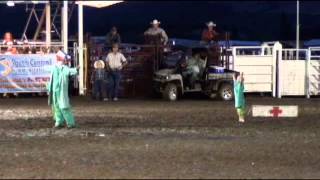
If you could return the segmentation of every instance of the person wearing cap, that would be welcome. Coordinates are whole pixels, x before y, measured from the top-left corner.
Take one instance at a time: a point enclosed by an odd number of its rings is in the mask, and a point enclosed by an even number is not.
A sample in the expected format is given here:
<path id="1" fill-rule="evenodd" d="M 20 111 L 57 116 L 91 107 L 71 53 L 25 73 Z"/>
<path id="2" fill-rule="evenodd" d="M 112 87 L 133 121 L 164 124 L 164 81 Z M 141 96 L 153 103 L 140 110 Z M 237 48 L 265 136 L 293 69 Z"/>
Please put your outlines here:
<path id="1" fill-rule="evenodd" d="M 107 34 L 106 39 L 106 45 L 110 47 L 111 45 L 116 43 L 119 44 L 121 43 L 121 37 L 119 33 L 118 32 L 116 27 L 112 27 L 109 33 Z"/>
<path id="2" fill-rule="evenodd" d="M 150 22 L 151 26 L 148 30 L 144 32 L 144 35 L 155 36 L 159 35 L 161 39 L 160 39 L 162 44 L 166 45 L 168 42 L 168 37 L 166 32 L 161 28 L 160 27 L 160 23 L 159 21 L 155 19 L 155 21 L 154 19 L 151 23 Z"/>
<path id="3" fill-rule="evenodd" d="M 102 100 L 103 97 L 104 99 L 104 86 L 107 76 L 107 74 L 105 70 L 105 64 L 103 60 L 98 60 L 94 62 L 94 71 L 91 77 L 91 82 L 93 85 L 93 98 L 98 100 Z"/>
<path id="4" fill-rule="evenodd" d="M 52 107 L 53 115 L 55 122 L 54 128 L 61 128 L 64 124 L 65 120 L 68 128 L 75 128 L 75 122 L 73 114 L 71 110 L 69 99 L 68 89 L 69 85 L 69 76 L 76 75 L 78 71 L 78 67 L 76 68 L 71 68 L 66 65 L 71 58 L 70 56 L 63 52 L 64 51 L 59 50 L 56 56 L 57 63 L 52 67 L 51 72 L 51 77 L 49 82 L 47 86 L 49 96 L 48 97 L 48 102 Z"/>
<path id="5" fill-rule="evenodd" d="M 123 68 L 127 63 L 127 61 L 123 54 L 119 52 L 119 45 L 117 44 L 113 44 L 112 47 L 112 52 L 111 52 L 107 55 L 106 62 L 107 67 L 108 71 L 108 78 L 109 76 L 108 83 L 108 97 L 113 99 L 113 101 L 118 101 L 118 94 L 121 78 L 121 71 Z M 105 98 L 105 101 L 108 101 L 108 98 Z"/>
<path id="6" fill-rule="evenodd" d="M 206 22 L 207 28 L 208 29 L 206 29 L 202 32 L 202 36 L 201 39 L 202 43 L 206 43 L 207 44 L 213 41 L 215 41 L 218 34 L 215 29 L 216 25 L 216 24 L 211 21 L 207 23 Z"/>

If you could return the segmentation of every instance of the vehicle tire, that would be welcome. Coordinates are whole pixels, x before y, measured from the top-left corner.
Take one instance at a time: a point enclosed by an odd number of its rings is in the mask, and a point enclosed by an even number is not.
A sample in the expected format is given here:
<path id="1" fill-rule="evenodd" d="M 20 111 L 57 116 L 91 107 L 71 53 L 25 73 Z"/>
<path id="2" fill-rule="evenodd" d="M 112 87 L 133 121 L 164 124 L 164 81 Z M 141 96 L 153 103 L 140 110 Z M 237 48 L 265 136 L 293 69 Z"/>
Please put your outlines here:
<path id="1" fill-rule="evenodd" d="M 219 95 L 222 100 L 227 101 L 233 100 L 234 96 L 233 88 L 231 84 L 229 84 L 225 83 L 224 85 L 223 83 L 219 89 Z"/>
<path id="2" fill-rule="evenodd" d="M 171 83 L 167 84 L 163 93 L 163 97 L 165 100 L 172 101 L 176 101 L 178 98 L 178 90 L 177 85 L 173 84 L 174 83 Z"/>

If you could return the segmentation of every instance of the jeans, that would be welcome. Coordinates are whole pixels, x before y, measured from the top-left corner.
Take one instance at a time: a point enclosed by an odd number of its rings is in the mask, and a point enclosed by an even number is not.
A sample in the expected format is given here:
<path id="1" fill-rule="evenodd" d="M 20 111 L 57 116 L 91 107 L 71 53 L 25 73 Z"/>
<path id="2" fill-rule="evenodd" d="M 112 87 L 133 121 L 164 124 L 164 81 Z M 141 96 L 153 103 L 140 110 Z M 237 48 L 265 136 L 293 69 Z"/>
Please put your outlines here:
<path id="1" fill-rule="evenodd" d="M 111 98 L 118 98 L 118 94 L 121 78 L 121 74 L 120 70 L 114 70 L 110 71 L 108 75 L 109 79 L 108 86 L 108 97 Z"/>
<path id="2" fill-rule="evenodd" d="M 94 85 L 93 93 L 93 97 L 97 99 L 102 99 L 104 96 L 104 80 L 95 80 Z"/>

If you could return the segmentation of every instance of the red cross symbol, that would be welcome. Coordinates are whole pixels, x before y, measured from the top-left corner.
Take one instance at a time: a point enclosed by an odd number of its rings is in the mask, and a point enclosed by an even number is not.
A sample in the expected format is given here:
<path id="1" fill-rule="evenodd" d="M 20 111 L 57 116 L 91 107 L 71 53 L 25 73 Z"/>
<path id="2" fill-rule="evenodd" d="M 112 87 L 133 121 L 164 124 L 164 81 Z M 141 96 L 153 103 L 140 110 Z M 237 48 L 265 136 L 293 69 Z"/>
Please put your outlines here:
<path id="1" fill-rule="evenodd" d="M 282 110 L 278 107 L 273 107 L 273 109 L 269 111 L 271 115 L 272 113 L 273 117 L 279 117 L 280 114 L 282 114 Z"/>

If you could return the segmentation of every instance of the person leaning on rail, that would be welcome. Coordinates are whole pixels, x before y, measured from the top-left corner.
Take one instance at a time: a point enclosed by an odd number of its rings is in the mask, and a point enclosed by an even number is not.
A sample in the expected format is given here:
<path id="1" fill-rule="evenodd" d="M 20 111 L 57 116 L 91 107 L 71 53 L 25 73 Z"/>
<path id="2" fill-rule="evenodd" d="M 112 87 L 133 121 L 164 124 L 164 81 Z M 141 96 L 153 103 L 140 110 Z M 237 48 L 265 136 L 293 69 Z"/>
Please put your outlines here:
<path id="1" fill-rule="evenodd" d="M 217 36 L 220 35 L 216 32 L 215 27 L 216 29 L 216 24 L 211 21 L 207 23 L 206 22 L 207 28 L 208 29 L 203 30 L 201 38 L 201 43 L 204 44 L 208 44 L 212 42 L 217 40 Z"/>
<path id="2" fill-rule="evenodd" d="M 13 46 L 17 45 L 17 41 L 15 40 L 14 39 L 12 33 L 8 32 L 7 31 L 4 35 L 4 36 L 3 40 L 2 45 L 6 46 L 6 49 L 4 54 L 7 55 L 17 54 L 17 49 Z M 4 93 L 3 96 L 3 97 L 8 98 L 10 95 L 8 93 Z M 18 97 L 18 93 L 16 92 L 12 94 L 15 96 Z"/>
<path id="3" fill-rule="evenodd" d="M 107 47 L 111 47 L 113 43 L 114 44 L 116 43 L 119 44 L 121 43 L 121 37 L 118 31 L 117 30 L 117 29 L 114 25 L 114 28 L 113 26 L 108 34 L 107 33 L 106 40 L 106 45 Z"/>
<path id="4" fill-rule="evenodd" d="M 159 35 L 160 37 L 161 42 L 163 45 L 167 45 L 168 41 L 168 37 L 167 34 L 164 29 L 160 28 L 160 21 L 159 21 L 155 19 L 156 20 L 154 20 L 150 23 L 151 25 L 151 27 L 146 31 L 144 33 L 145 36 L 155 36 Z"/>

